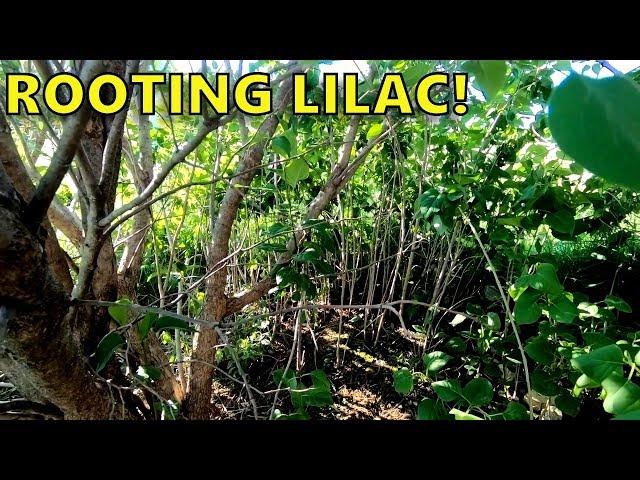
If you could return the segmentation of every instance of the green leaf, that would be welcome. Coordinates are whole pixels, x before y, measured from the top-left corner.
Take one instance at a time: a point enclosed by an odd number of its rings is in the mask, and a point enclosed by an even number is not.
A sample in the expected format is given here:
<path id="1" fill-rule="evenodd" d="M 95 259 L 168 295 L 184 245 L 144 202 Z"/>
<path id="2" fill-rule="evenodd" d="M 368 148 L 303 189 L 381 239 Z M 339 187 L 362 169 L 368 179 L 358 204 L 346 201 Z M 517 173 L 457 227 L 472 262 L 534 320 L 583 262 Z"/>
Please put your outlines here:
<path id="1" fill-rule="evenodd" d="M 294 187 L 295 187 L 297 183 L 305 179 L 309 176 L 309 168 L 305 161 L 302 158 L 298 157 L 290 161 L 284 168 L 284 176 L 287 183 Z"/>
<path id="2" fill-rule="evenodd" d="M 425 398 L 420 401 L 418 406 L 417 415 L 417 420 L 438 420 L 447 419 L 448 415 L 441 404 L 433 399 Z"/>
<path id="3" fill-rule="evenodd" d="M 112 306 L 108 307 L 108 311 L 111 317 L 115 320 L 121 325 L 125 325 L 129 323 L 128 317 L 130 309 L 128 306 L 132 303 L 128 298 L 122 298 L 115 302 L 123 306 Z"/>
<path id="4" fill-rule="evenodd" d="M 303 410 L 300 410 L 296 412 L 288 414 L 283 414 L 278 410 L 274 410 L 274 420 L 309 420 L 310 418 L 309 414 Z"/>
<path id="5" fill-rule="evenodd" d="M 96 349 L 95 356 L 97 364 L 96 369 L 98 373 L 104 368 L 118 348 L 126 343 L 123 337 L 115 331 L 111 331 L 101 339 Z"/>
<path id="6" fill-rule="evenodd" d="M 550 375 L 545 372 L 541 370 L 537 370 L 532 373 L 530 377 L 532 389 L 541 394 L 547 396 L 553 396 L 558 395 L 561 391 L 556 382 Z"/>
<path id="7" fill-rule="evenodd" d="M 582 374 L 576 381 L 576 387 L 581 389 L 584 388 L 595 388 L 599 386 L 601 384 L 598 382 L 596 382 L 585 374 Z"/>
<path id="8" fill-rule="evenodd" d="M 498 314 L 494 312 L 489 312 L 486 317 L 481 317 L 481 321 L 486 327 L 493 331 L 499 331 L 501 328 L 501 320 Z"/>
<path id="9" fill-rule="evenodd" d="M 571 360 L 572 366 L 594 381 L 600 383 L 622 364 L 623 360 L 623 355 L 621 350 L 617 345 L 613 344 L 593 350 L 587 354 L 583 355 Z"/>
<path id="10" fill-rule="evenodd" d="M 558 295 L 564 290 L 557 276 L 556 269 L 552 264 L 546 263 L 540 263 L 537 267 L 536 272 L 533 276 L 532 281 L 536 285 L 532 287 L 547 294 L 554 295 Z"/>
<path id="11" fill-rule="evenodd" d="M 276 370 L 272 374 L 276 386 L 281 384 L 281 383 L 290 387 L 295 388 L 297 387 L 297 381 L 295 377 L 295 373 L 291 370 L 287 370 L 286 375 L 284 375 L 285 370 L 281 368 Z"/>
<path id="12" fill-rule="evenodd" d="M 472 61 L 465 64 L 467 70 L 474 74 L 476 80 L 487 100 L 491 99 L 495 96 L 505 83 L 507 71 L 507 66 L 505 61 L 501 60 L 482 60 L 478 61 Z"/>
<path id="13" fill-rule="evenodd" d="M 562 294 L 549 298 L 549 314 L 551 318 L 558 322 L 567 324 L 572 323 L 579 313 L 578 309 L 573 302 L 566 297 L 566 294 L 562 293 Z"/>
<path id="14" fill-rule="evenodd" d="M 615 76 L 598 80 L 573 73 L 554 89 L 549 101 L 549 127 L 554 138 L 562 150 L 587 169 L 610 182 L 626 186 L 640 191 L 640 90 L 634 82 L 624 76 Z"/>
<path id="15" fill-rule="evenodd" d="M 456 353 L 463 353 L 466 349 L 466 344 L 464 340 L 460 337 L 452 337 L 447 341 L 446 346 L 451 352 Z"/>
<path id="16" fill-rule="evenodd" d="M 301 391 L 296 392 L 300 394 L 300 403 L 303 407 L 310 406 L 318 407 L 332 405 L 333 403 L 333 399 L 331 393 L 331 385 L 324 371 L 320 370 L 316 370 L 310 373 L 312 380 L 313 388 L 301 388 Z"/>
<path id="17" fill-rule="evenodd" d="M 146 380 L 157 380 L 162 376 L 162 372 L 159 368 L 152 366 L 149 365 L 145 366 L 139 366 L 136 374 Z"/>
<path id="18" fill-rule="evenodd" d="M 614 372 L 602 382 L 602 386 L 606 393 L 606 397 L 603 403 L 603 407 L 606 412 L 616 415 L 620 415 L 640 408 L 640 387 L 626 378 L 626 377 L 618 373 Z"/>
<path id="19" fill-rule="evenodd" d="M 529 341 L 525 347 L 525 352 L 535 361 L 543 365 L 551 365 L 554 358 L 554 351 L 549 341 L 544 336 L 538 336 Z"/>
<path id="20" fill-rule="evenodd" d="M 147 336 L 149 331 L 157 319 L 158 315 L 154 313 L 147 313 L 143 318 L 138 324 L 138 332 L 140 340 L 143 341 Z"/>
<path id="21" fill-rule="evenodd" d="M 302 252 L 294 256 L 293 259 L 300 262 L 314 262 L 318 261 L 321 257 L 320 253 L 314 248 L 307 248 Z"/>
<path id="22" fill-rule="evenodd" d="M 582 334 L 585 344 L 591 347 L 591 350 L 605 346 L 615 344 L 615 340 L 612 339 L 601 333 L 597 332 L 586 332 Z"/>
<path id="23" fill-rule="evenodd" d="M 452 401 L 461 399 L 462 389 L 459 380 L 455 379 L 448 380 L 444 380 L 440 381 L 432 382 L 431 386 L 437 395 L 444 401 Z"/>
<path id="24" fill-rule="evenodd" d="M 291 153 L 291 144 L 288 138 L 283 135 L 272 138 L 272 148 L 274 152 L 283 157 L 289 157 Z"/>
<path id="25" fill-rule="evenodd" d="M 627 313 L 632 313 L 632 310 L 628 303 L 619 297 L 612 295 L 608 295 L 605 299 L 605 303 L 609 306 L 614 308 L 622 312 Z"/>
<path id="26" fill-rule="evenodd" d="M 195 331 L 186 321 L 174 317 L 166 316 L 160 316 L 154 323 L 152 328 L 158 331 L 165 329 L 180 329 L 190 331 Z"/>
<path id="27" fill-rule="evenodd" d="M 462 392 L 465 399 L 473 406 L 483 406 L 489 404 L 493 397 L 494 392 L 491 383 L 487 380 L 483 378 L 474 378 L 466 384 Z"/>
<path id="28" fill-rule="evenodd" d="M 407 369 L 403 367 L 395 371 L 393 375 L 394 379 L 394 387 L 397 392 L 401 394 L 406 395 L 412 392 L 414 386 L 413 381 L 412 372 Z"/>
<path id="29" fill-rule="evenodd" d="M 560 210 L 548 215 L 545 220 L 547 224 L 553 230 L 562 233 L 572 235 L 575 227 L 575 220 L 572 212 L 568 210 Z"/>
<path id="30" fill-rule="evenodd" d="M 293 129 L 288 129 L 288 130 L 284 132 L 284 134 L 289 142 L 290 146 L 290 151 L 289 156 L 296 156 L 297 154 L 297 137 L 296 133 L 295 128 Z"/>
<path id="31" fill-rule="evenodd" d="M 579 399 L 565 392 L 559 395 L 555 399 L 555 406 L 563 412 L 561 413 L 574 417 L 579 413 L 580 401 Z"/>
<path id="32" fill-rule="evenodd" d="M 329 392 L 331 388 L 331 384 L 327 376 L 323 370 L 318 369 L 311 372 L 311 376 L 312 378 L 313 384 L 316 388 L 323 389 Z"/>
<path id="33" fill-rule="evenodd" d="M 612 420 L 640 420 L 640 409 L 636 409 L 638 410 L 627 411 L 626 413 L 617 416 Z"/>
<path id="34" fill-rule="evenodd" d="M 366 135 L 367 140 L 371 140 L 377 137 L 384 131 L 384 127 L 383 123 L 379 123 L 372 125 L 369 129 Z"/>
<path id="35" fill-rule="evenodd" d="M 455 408 L 452 408 L 449 413 L 453 415 L 454 415 L 455 420 L 483 420 L 482 418 Z"/>
<path id="36" fill-rule="evenodd" d="M 536 303 L 537 299 L 540 297 L 540 293 L 530 290 L 525 290 L 518 298 L 515 303 L 514 313 L 514 319 L 517 324 L 533 324 L 539 319 L 542 313 L 542 309 L 540 305 Z"/>
<path id="37" fill-rule="evenodd" d="M 439 351 L 432 351 L 434 352 L 427 353 L 423 355 L 423 361 L 425 366 L 428 373 L 433 373 L 437 372 L 443 368 L 452 357 L 443 352 Z"/>
<path id="38" fill-rule="evenodd" d="M 459 314 L 456 314 L 453 319 L 450 323 L 450 325 L 455 326 L 456 326 L 462 323 L 466 320 L 467 317 L 463 315 Z"/>
<path id="39" fill-rule="evenodd" d="M 402 73 L 404 81 L 408 89 L 410 89 L 423 77 L 432 71 L 432 67 L 428 63 L 424 62 L 408 68 L 404 71 Z"/>
<path id="40" fill-rule="evenodd" d="M 502 414 L 504 420 L 529 420 L 529 414 L 526 407 L 519 403 L 511 401 L 507 406 L 505 410 Z"/>

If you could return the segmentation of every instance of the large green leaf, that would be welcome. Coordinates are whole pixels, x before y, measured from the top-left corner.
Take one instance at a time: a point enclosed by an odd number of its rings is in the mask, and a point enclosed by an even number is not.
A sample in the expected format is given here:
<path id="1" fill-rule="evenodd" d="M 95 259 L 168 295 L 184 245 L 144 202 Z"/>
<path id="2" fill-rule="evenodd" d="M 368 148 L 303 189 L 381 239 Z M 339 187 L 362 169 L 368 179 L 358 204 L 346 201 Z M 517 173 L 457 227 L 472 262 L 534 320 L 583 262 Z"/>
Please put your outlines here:
<path id="1" fill-rule="evenodd" d="M 554 89 L 549 101 L 549 127 L 554 138 L 562 150 L 587 169 L 611 182 L 626 186 L 640 191 L 640 90 L 636 84 L 627 78 L 618 76 L 598 80 L 573 73 Z"/>
<path id="2" fill-rule="evenodd" d="M 154 313 L 147 313 L 138 324 L 138 331 L 139 337 L 141 341 L 145 339 L 153 325 L 157 319 L 158 315 Z"/>
<path id="3" fill-rule="evenodd" d="M 628 303 L 619 297 L 612 295 L 608 295 L 605 299 L 605 303 L 609 306 L 614 308 L 622 312 L 631 314 L 632 310 Z"/>
<path id="4" fill-rule="evenodd" d="M 104 368 L 118 348 L 126 343 L 122 335 L 115 331 L 111 331 L 105 336 L 101 340 L 98 345 L 95 353 L 96 365 L 96 372 L 100 372 Z"/>
<path id="5" fill-rule="evenodd" d="M 636 409 L 638 410 L 632 410 L 628 411 L 624 414 L 618 415 L 613 419 L 616 420 L 640 420 L 640 409 Z"/>
<path id="6" fill-rule="evenodd" d="M 412 373 L 408 369 L 403 367 L 395 371 L 393 375 L 394 379 L 394 387 L 397 392 L 404 395 L 411 393 L 413 389 L 413 382 Z"/>
<path id="7" fill-rule="evenodd" d="M 435 399 L 423 398 L 418 405 L 417 416 L 417 420 L 440 420 L 449 418 L 449 416 L 443 407 L 441 403 L 438 403 Z"/>
<path id="8" fill-rule="evenodd" d="M 619 373 L 614 372 L 602 382 L 602 386 L 606 393 L 606 397 L 603 403 L 603 407 L 606 412 L 616 415 L 620 415 L 640 408 L 640 387 Z"/>
<path id="9" fill-rule="evenodd" d="M 502 327 L 501 320 L 498 314 L 494 312 L 489 312 L 487 315 L 480 318 L 482 324 L 492 331 L 499 331 Z"/>
<path id="10" fill-rule="evenodd" d="M 165 329 L 180 329 L 190 331 L 194 331 L 194 329 L 184 320 L 173 317 L 167 316 L 161 316 L 156 319 L 152 326 L 152 328 L 158 331 Z"/>
<path id="11" fill-rule="evenodd" d="M 384 131 L 384 127 L 383 123 L 376 123 L 371 126 L 367 132 L 366 136 L 367 140 L 371 140 L 377 137 Z"/>
<path id="12" fill-rule="evenodd" d="M 540 263 L 537 267 L 536 272 L 532 277 L 532 286 L 538 290 L 551 295 L 558 295 L 564 290 L 559 280 L 554 265 L 547 263 Z"/>
<path id="13" fill-rule="evenodd" d="M 473 406 L 483 406 L 489 404 L 493 397 L 494 392 L 491 383 L 487 380 L 483 378 L 474 378 L 466 384 L 462 392 L 465 399 Z"/>
<path id="14" fill-rule="evenodd" d="M 549 341 L 543 336 L 538 336 L 529 341 L 525 347 L 525 352 L 533 359 L 537 362 L 544 365 L 551 365 L 554 358 L 554 351 Z"/>
<path id="15" fill-rule="evenodd" d="M 565 392 L 559 395 L 555 399 L 555 406 L 563 412 L 561 413 L 574 417 L 579 413 L 580 401 L 579 399 Z"/>
<path id="16" fill-rule="evenodd" d="M 549 298 L 549 313 L 552 319 L 560 323 L 572 323 L 577 316 L 579 311 L 572 301 L 567 298 L 566 294 L 562 293 L 560 294 Z"/>
<path id="17" fill-rule="evenodd" d="M 541 294 L 532 290 L 526 290 L 520 295 L 515 303 L 514 314 L 514 319 L 517 324 L 531 324 L 536 322 L 540 317 L 542 313 L 542 309 L 540 305 L 536 303 Z"/>
<path id="18" fill-rule="evenodd" d="M 130 307 L 127 306 L 131 304 L 131 302 L 129 299 L 124 297 L 116 301 L 120 305 L 108 307 L 108 311 L 111 317 L 115 320 L 121 325 L 126 325 L 129 321 L 129 315 Z"/>
<path id="19" fill-rule="evenodd" d="M 273 151 L 283 157 L 287 157 L 288 158 L 291 154 L 291 143 L 288 138 L 284 135 L 280 135 L 272 139 L 272 147 Z"/>
<path id="20" fill-rule="evenodd" d="M 435 373 L 442 369 L 452 357 L 443 352 L 439 351 L 433 351 L 423 355 L 423 361 L 425 366 L 428 373 Z"/>
<path id="21" fill-rule="evenodd" d="M 431 386 L 438 396 L 444 401 L 453 401 L 461 399 L 462 389 L 459 380 L 455 379 L 448 380 L 444 380 L 431 383 Z"/>
<path id="22" fill-rule="evenodd" d="M 515 402 L 511 401 L 507 406 L 504 412 L 501 414 L 504 420 L 529 420 L 529 414 L 526 408 L 522 404 Z"/>
<path id="23" fill-rule="evenodd" d="M 455 420 L 483 420 L 482 418 L 472 414 L 460 410 L 455 408 L 452 408 L 449 413 L 453 415 L 454 415 Z"/>
<path id="24" fill-rule="evenodd" d="M 319 407 L 333 404 L 333 399 L 331 393 L 331 385 L 324 371 L 320 370 L 311 371 L 312 387 L 308 388 L 301 386 L 300 390 L 295 393 L 299 393 L 300 404 L 302 407 L 311 406 Z"/>
<path id="25" fill-rule="evenodd" d="M 622 350 L 616 345 L 612 344 L 594 350 L 587 354 L 583 355 L 571 360 L 572 366 L 594 381 L 600 383 L 622 364 L 623 360 Z"/>
<path id="26" fill-rule="evenodd" d="M 476 80 L 486 98 L 491 99 L 495 96 L 505 83 L 507 71 L 507 65 L 505 61 L 501 60 L 479 60 L 465 63 L 465 68 L 469 71 L 474 74 Z"/>
<path id="27" fill-rule="evenodd" d="M 296 186 L 297 183 L 305 179 L 309 176 L 309 168 L 306 162 L 302 158 L 298 157 L 293 159 L 285 166 L 284 171 L 284 176 L 286 181 L 292 186 Z"/>
<path id="28" fill-rule="evenodd" d="M 560 394 L 561 390 L 558 386 L 557 382 L 547 373 L 539 369 L 531 373 L 530 377 L 532 389 L 541 394 L 547 396 L 554 396 Z"/>
<path id="29" fill-rule="evenodd" d="M 572 212 L 568 210 L 564 209 L 548 215 L 545 220 L 547 224 L 554 231 L 566 234 L 573 234 L 575 226 L 575 220 Z"/>

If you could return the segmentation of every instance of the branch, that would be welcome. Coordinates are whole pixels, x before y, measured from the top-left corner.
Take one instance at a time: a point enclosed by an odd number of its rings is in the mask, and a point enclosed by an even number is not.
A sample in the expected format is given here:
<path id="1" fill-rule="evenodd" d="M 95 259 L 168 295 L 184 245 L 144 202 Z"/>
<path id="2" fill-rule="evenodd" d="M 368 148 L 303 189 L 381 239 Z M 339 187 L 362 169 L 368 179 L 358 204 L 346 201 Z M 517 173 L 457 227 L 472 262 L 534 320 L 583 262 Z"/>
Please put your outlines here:
<path id="1" fill-rule="evenodd" d="M 118 146 L 122 137 L 126 120 L 128 113 L 132 95 L 133 86 L 129 81 L 131 74 L 137 72 L 140 62 L 139 60 L 133 60 L 128 62 L 125 74 L 125 78 L 127 82 L 127 100 L 123 109 L 116 114 L 110 129 L 103 152 L 102 167 L 99 183 L 100 188 L 104 189 L 104 186 L 112 182 L 114 174 L 117 175 L 116 168 L 116 156 L 118 152 Z"/>
<path id="2" fill-rule="evenodd" d="M 240 204 L 244 196 L 244 189 L 249 186 L 256 173 L 256 167 L 261 163 L 267 143 L 271 140 L 279 124 L 279 117 L 287 107 L 292 94 L 293 82 L 291 76 L 283 84 L 273 112 L 262 123 L 255 135 L 256 141 L 244 154 L 236 169 L 236 172 L 245 172 L 240 175 L 234 177 L 226 191 L 223 199 L 220 205 L 212 236 L 214 240 L 213 250 L 211 260 L 215 262 L 227 256 L 229 249 L 229 241 L 233 224 Z"/>
<path id="3" fill-rule="evenodd" d="M 74 212 L 70 210 L 63 205 L 54 197 L 54 198 L 48 210 L 48 215 L 53 225 L 57 228 L 77 247 L 83 244 L 84 238 L 81 221 Z"/>
<path id="4" fill-rule="evenodd" d="M 161 170 L 142 193 L 131 201 L 113 211 L 98 222 L 98 226 L 102 228 L 106 227 L 115 219 L 122 214 L 146 201 L 162 184 L 165 179 L 175 166 L 185 160 L 187 156 L 195 150 L 202 142 L 210 132 L 230 121 L 234 117 L 228 114 L 227 116 L 216 118 L 208 122 L 203 122 L 197 132 L 182 148 L 175 152 L 168 162 L 163 166 Z"/>
<path id="5" fill-rule="evenodd" d="M 85 101 L 78 111 L 66 120 L 59 145 L 51 160 L 49 168 L 38 185 L 25 213 L 26 220 L 33 232 L 38 227 L 44 218 L 57 190 L 60 185 L 70 166 L 80 142 L 81 135 L 88 120 L 90 112 L 89 102 Z M 98 74 L 106 68 L 102 61 L 89 61 L 82 71 L 81 80 L 86 84 Z"/>
<path id="6" fill-rule="evenodd" d="M 323 189 L 319 192 L 309 206 L 307 211 L 306 220 L 316 219 L 352 177 L 374 146 L 388 136 L 391 130 L 390 126 L 360 150 L 355 160 L 349 165 L 352 148 L 360 121 L 360 117 L 353 117 L 345 134 L 344 149 L 340 161 L 336 165 Z M 267 294 L 269 290 L 277 286 L 272 271 L 267 277 L 261 280 L 248 291 L 242 295 L 233 297 L 228 300 L 225 316 L 233 314 Z M 278 257 L 276 266 L 280 266 L 289 262 L 307 231 L 303 228 L 298 228 L 287 244 L 287 250 Z"/>
<path id="7" fill-rule="evenodd" d="M 514 334 L 522 360 L 528 394 L 529 398 L 532 398 L 532 390 L 527 359 L 518 331 L 515 319 L 509 306 L 509 302 L 505 293 L 494 266 L 482 241 L 471 221 L 466 215 L 463 215 L 466 222 L 469 226 L 474 236 L 477 241 L 482 252 L 489 266 L 495 281 L 504 305 L 507 317 L 508 318 Z M 531 403 L 530 406 L 529 412 L 530 416 L 530 419 L 533 419 L 533 408 Z"/>

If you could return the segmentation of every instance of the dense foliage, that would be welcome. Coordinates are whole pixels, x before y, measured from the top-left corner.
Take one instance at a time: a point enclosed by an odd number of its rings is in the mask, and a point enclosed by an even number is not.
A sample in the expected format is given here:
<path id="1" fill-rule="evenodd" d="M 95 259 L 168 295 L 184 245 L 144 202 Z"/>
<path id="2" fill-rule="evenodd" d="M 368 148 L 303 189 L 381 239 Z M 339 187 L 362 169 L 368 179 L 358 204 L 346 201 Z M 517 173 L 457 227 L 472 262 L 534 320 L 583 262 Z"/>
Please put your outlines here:
<path id="1" fill-rule="evenodd" d="M 156 116 L 139 115 L 134 97 L 125 120 L 113 202 L 97 218 L 109 218 L 101 227 L 112 243 L 116 266 L 132 260 L 131 248 L 142 252 L 134 289 L 98 294 L 95 288 L 70 295 L 95 310 L 107 309 L 111 322 L 86 352 L 92 375 L 133 393 L 152 412 L 143 417 L 169 419 L 183 417 L 182 399 L 159 388 L 167 368 L 188 395 L 195 349 L 205 321 L 215 321 L 213 418 L 382 418 L 516 420 L 534 418 L 640 418 L 640 325 L 636 297 L 640 171 L 640 88 L 633 73 L 605 78 L 599 62 L 585 62 L 583 73 L 572 72 L 568 61 L 370 61 L 360 80 L 361 103 L 370 103 L 385 72 L 402 72 L 410 89 L 422 75 L 438 70 L 470 72 L 469 111 L 464 117 L 390 114 L 355 119 L 342 115 L 295 116 L 285 107 L 234 216 L 227 256 L 214 264 L 217 224 L 240 161 L 259 141 L 264 117 L 234 115 L 203 138 L 191 153 L 177 162 L 149 197 L 149 228 L 139 225 L 130 207 L 149 184 L 140 181 L 145 159 L 152 162 L 146 173 L 157 178 L 163 167 L 199 131 L 203 116 L 168 116 L 166 90 L 158 92 Z M 53 202 L 71 226 L 49 213 L 76 287 L 83 271 L 92 216 L 77 159 L 58 188 Z M 63 129 L 61 117 L 45 115 L 7 117 L 17 150 L 34 186 L 45 176 Z M 207 283 L 223 266 L 225 291 L 233 299 L 268 277 L 274 283 L 237 311 L 211 318 Z M 316 216 L 308 213 L 346 153 L 353 161 L 334 197 Z M 321 72 L 327 62 L 299 62 L 308 75 L 309 100 L 322 98 Z M 139 351 L 154 336 L 165 353 L 165 364 L 149 363 Z M 261 60 L 243 68 L 286 75 L 291 63 Z M 9 369 L 0 394 L 6 402 L 23 395 Z M 1 61 L 2 71 L 43 71 L 28 61 Z M 172 72 L 176 65 L 164 60 L 141 63 L 140 70 Z M 231 62 L 203 62 L 209 75 L 232 68 Z M 75 62 L 54 62 L 58 69 L 74 69 Z M 557 75 L 567 78 L 554 87 Z"/>

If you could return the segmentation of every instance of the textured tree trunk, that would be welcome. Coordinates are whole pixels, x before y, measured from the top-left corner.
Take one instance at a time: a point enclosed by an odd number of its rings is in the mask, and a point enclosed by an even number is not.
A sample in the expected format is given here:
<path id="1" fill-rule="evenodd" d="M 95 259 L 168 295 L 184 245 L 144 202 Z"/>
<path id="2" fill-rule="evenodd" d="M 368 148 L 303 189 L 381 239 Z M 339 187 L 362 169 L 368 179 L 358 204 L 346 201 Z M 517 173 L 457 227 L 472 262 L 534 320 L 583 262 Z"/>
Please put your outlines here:
<path id="1" fill-rule="evenodd" d="M 108 329 L 109 319 L 106 309 L 96 309 L 84 304 L 71 304 L 70 295 L 72 285 L 65 256 L 57 243 L 54 233 L 46 217 L 39 228 L 38 223 L 55 198 L 55 190 L 66 173 L 76 150 L 82 156 L 81 171 L 84 189 L 90 192 L 89 201 L 94 217 L 85 220 L 85 231 L 96 224 L 100 217 L 113 208 L 120 160 L 120 139 L 112 139 L 109 156 L 105 154 L 113 119 L 93 112 L 87 116 L 68 119 L 56 153 L 62 152 L 52 163 L 36 190 L 33 186 L 16 150 L 4 117 L 0 115 L 0 267 L 4 276 L 0 285 L 0 369 L 8 375 L 22 394 L 31 400 L 52 402 L 64 413 L 65 418 L 84 419 L 132 418 L 131 411 L 124 405 L 122 393 L 92 373 L 88 358 Z M 93 258 L 85 266 L 86 285 L 82 293 L 101 300 L 115 300 L 117 293 L 117 281 L 114 251 L 110 239 L 98 244 L 102 230 L 93 229 L 91 238 L 87 235 L 80 247 L 83 255 Z M 124 62 L 116 61 L 111 64 L 116 73 L 122 73 Z M 78 150 L 77 128 L 84 129 Z M 103 155 L 114 160 L 104 162 Z M 26 204 L 33 197 L 39 201 Z M 96 254 L 87 255 L 92 249 Z"/>
<path id="2" fill-rule="evenodd" d="M 108 419 L 114 409 L 122 415 L 123 408 L 117 395 L 112 399 L 106 384 L 94 376 L 89 369 L 82 351 L 76 343 L 70 326 L 66 319 L 70 299 L 55 279 L 47 261 L 46 251 L 43 247 L 44 239 L 39 238 L 26 227 L 21 217 L 23 207 L 2 168 L 0 167 L 0 257 L 0 270 L 4 274 L 0 286 L 0 369 L 8 375 L 21 393 L 34 401 L 49 401 L 58 407 L 67 419 Z M 124 417 L 129 418 L 128 410 L 124 409 Z"/>
<path id="3" fill-rule="evenodd" d="M 15 144 L 11 135 L 11 130 L 2 111 L 0 109 L 0 159 L 7 175 L 18 192 L 27 203 L 30 200 L 35 190 L 32 183 L 16 149 Z M 48 219 L 44 219 L 43 226 L 47 231 L 47 236 L 45 242 L 45 248 L 52 267 L 52 271 L 56 279 L 68 294 L 72 291 L 73 284 L 64 254 L 58 243 L 55 233 Z"/>
<path id="4" fill-rule="evenodd" d="M 206 301 L 204 309 L 204 319 L 211 322 L 218 322 L 222 320 L 227 310 L 227 297 L 225 293 L 227 282 L 227 264 L 229 252 L 229 241 L 236 214 L 246 189 L 251 183 L 263 158 L 265 148 L 277 129 L 280 117 L 288 105 L 292 92 L 292 82 L 290 77 L 282 84 L 273 114 L 267 117 L 256 134 L 256 143 L 245 153 L 236 170 L 237 175 L 229 186 L 221 203 L 212 233 L 213 241 L 210 254 L 207 260 L 208 268 L 217 270 L 207 281 L 206 292 Z M 215 355 L 218 342 L 218 333 L 212 328 L 203 326 L 197 335 L 197 342 L 194 346 L 194 353 L 191 360 L 189 391 L 185 404 L 186 415 L 192 419 L 210 419 L 212 411 L 211 401 L 213 377 L 215 370 Z"/>

